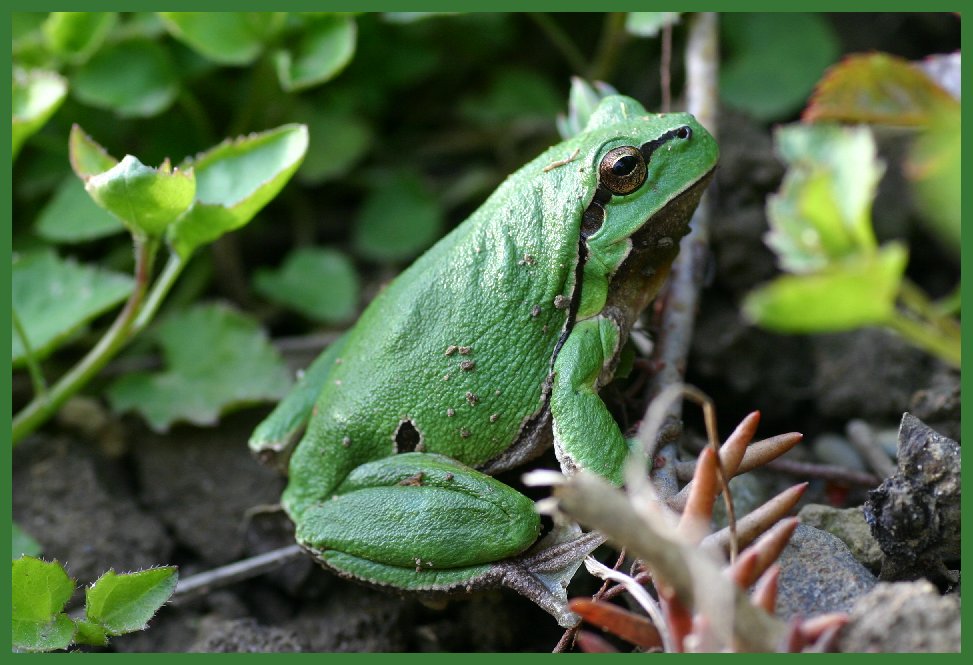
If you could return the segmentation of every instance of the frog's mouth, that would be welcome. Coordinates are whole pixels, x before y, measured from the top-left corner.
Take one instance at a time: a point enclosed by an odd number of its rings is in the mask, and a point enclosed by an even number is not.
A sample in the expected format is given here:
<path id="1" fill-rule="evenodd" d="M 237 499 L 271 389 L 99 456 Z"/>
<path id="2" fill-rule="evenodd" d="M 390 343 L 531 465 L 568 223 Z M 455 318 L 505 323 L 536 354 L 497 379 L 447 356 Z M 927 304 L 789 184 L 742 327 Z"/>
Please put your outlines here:
<path id="1" fill-rule="evenodd" d="M 628 331 L 640 314 L 656 296 L 669 273 L 672 263 L 679 251 L 679 240 L 690 232 L 689 222 L 715 171 L 715 167 L 704 176 L 671 199 L 660 211 L 650 217 L 642 227 L 631 237 L 632 249 L 612 277 L 604 311 L 610 312 L 622 330 Z"/>
<path id="2" fill-rule="evenodd" d="M 716 165 L 702 177 L 674 197 L 661 209 L 645 221 L 641 228 L 632 235 L 633 252 L 661 252 L 655 257 L 660 264 L 666 262 L 666 255 L 671 253 L 670 262 L 678 252 L 679 240 L 690 232 L 689 223 L 693 214 L 715 173 Z"/>

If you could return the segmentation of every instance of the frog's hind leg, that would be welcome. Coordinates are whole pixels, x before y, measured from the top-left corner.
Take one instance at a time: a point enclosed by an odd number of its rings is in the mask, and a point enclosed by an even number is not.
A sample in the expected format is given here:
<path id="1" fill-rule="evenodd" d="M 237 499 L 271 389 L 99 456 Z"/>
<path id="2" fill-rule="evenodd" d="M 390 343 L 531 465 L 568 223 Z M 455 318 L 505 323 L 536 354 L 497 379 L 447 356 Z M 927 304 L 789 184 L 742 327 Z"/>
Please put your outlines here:
<path id="1" fill-rule="evenodd" d="M 342 575 L 372 584 L 423 592 L 439 592 L 505 585 L 531 598 L 567 626 L 577 622 L 577 616 L 568 610 L 564 588 L 582 560 L 597 543 L 585 548 L 578 556 L 550 556 L 564 546 L 552 548 L 549 535 L 532 550 L 540 531 L 540 520 L 529 498 L 495 479 L 439 454 L 413 452 L 386 457 L 354 468 L 327 499 L 305 505 L 297 521 L 297 541 L 324 564 Z"/>
<path id="2" fill-rule="evenodd" d="M 277 406 L 268 417 L 261 422 L 250 437 L 249 444 L 250 450 L 262 460 L 285 467 L 293 447 L 309 421 L 317 398 L 344 346 L 347 336 L 342 336 L 333 343 L 306 369 L 298 380 L 297 384 Z"/>

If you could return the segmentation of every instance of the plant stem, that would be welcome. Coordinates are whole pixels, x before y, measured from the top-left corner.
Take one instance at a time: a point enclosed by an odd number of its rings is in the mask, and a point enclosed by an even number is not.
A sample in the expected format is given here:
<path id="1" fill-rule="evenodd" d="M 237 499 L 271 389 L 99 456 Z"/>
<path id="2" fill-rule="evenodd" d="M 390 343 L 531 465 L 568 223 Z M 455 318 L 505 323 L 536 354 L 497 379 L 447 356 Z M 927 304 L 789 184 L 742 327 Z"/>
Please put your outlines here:
<path id="1" fill-rule="evenodd" d="M 935 355 L 944 361 L 958 368 L 961 366 L 961 345 L 959 335 L 950 335 L 937 328 L 932 328 L 927 324 L 915 320 L 899 312 L 895 312 L 884 324 L 902 335 L 915 345 Z"/>
<path id="2" fill-rule="evenodd" d="M 12 308 L 11 310 L 12 322 L 16 332 L 21 341 L 24 351 L 24 359 L 31 377 L 35 397 L 40 397 L 46 399 L 47 385 L 41 369 L 33 349 L 30 343 L 16 310 Z"/>
<path id="3" fill-rule="evenodd" d="M 597 51 L 594 61 L 589 70 L 589 80 L 593 81 L 609 79 L 614 68 L 616 60 L 627 37 L 625 26 L 626 14 L 622 12 L 615 12 L 606 16 Z"/>
<path id="4" fill-rule="evenodd" d="M 110 328 L 96 345 L 44 395 L 38 395 L 13 418 L 12 441 L 15 445 L 49 419 L 65 401 L 76 393 L 94 377 L 131 337 L 133 327 L 150 279 L 152 266 L 159 244 L 157 239 L 149 239 L 136 236 L 134 240 L 135 258 L 135 283 L 132 293 Z"/>
<path id="5" fill-rule="evenodd" d="M 546 13 L 531 12 L 527 15 L 534 21 L 575 72 L 580 75 L 587 69 L 587 62 L 583 54 L 560 26 Z"/>
<path id="6" fill-rule="evenodd" d="M 172 253 L 144 303 L 138 314 L 131 331 L 132 335 L 138 334 L 151 322 L 169 291 L 187 264 L 190 257 L 180 257 L 177 253 Z"/>

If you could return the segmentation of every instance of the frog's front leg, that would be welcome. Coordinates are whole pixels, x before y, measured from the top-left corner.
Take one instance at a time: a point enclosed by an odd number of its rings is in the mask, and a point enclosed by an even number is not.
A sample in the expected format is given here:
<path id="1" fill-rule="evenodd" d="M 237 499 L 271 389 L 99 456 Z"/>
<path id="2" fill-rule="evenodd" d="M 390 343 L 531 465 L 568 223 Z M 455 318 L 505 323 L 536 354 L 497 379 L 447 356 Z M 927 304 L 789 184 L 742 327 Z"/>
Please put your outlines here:
<path id="1" fill-rule="evenodd" d="M 269 416 L 260 423 L 251 436 L 249 443 L 250 451 L 266 462 L 279 462 L 285 467 L 291 449 L 310 420 L 316 400 L 332 369 L 336 362 L 340 362 L 340 355 L 347 339 L 345 335 L 334 341 L 301 375 L 293 389 L 276 407 Z"/>
<path id="2" fill-rule="evenodd" d="M 327 499 L 304 507 L 297 520 L 297 540 L 327 565 L 348 576 L 376 584 L 414 590 L 444 590 L 471 585 L 488 574 L 492 563 L 516 556 L 535 543 L 541 526 L 530 499 L 500 482 L 447 457 L 429 453 L 403 453 L 356 467 Z"/>
<path id="3" fill-rule="evenodd" d="M 629 446 L 614 419 L 599 396 L 600 378 L 616 357 L 620 341 L 619 326 L 608 317 L 600 315 L 575 323 L 556 358 L 550 405 L 553 421 L 555 451 L 565 473 L 571 473 L 578 469 L 591 470 L 618 485 L 622 485 L 624 461 L 629 451 Z"/>

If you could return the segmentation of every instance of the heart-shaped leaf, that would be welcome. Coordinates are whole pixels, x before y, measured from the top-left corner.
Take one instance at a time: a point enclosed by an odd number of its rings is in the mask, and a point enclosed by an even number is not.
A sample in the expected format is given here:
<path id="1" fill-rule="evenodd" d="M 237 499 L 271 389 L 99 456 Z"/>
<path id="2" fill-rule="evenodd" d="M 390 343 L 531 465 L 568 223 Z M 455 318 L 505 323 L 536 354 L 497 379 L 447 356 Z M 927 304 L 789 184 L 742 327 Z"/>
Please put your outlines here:
<path id="1" fill-rule="evenodd" d="M 46 651 L 65 648 L 71 643 L 75 629 L 74 623 L 62 611 L 75 589 L 74 583 L 58 562 L 47 562 L 27 556 L 12 561 L 12 647 L 22 651 Z"/>
<path id="2" fill-rule="evenodd" d="M 220 414 L 233 407 L 282 398 L 291 384 L 290 374 L 276 350 L 269 343 L 265 334 L 255 322 L 238 312 L 221 305 L 203 305 L 172 316 L 159 325 L 156 336 L 165 356 L 167 369 L 161 372 L 128 374 L 110 385 L 107 396 L 116 411 L 138 410 L 155 430 L 166 431 L 173 423 L 181 421 L 201 425 L 214 425 Z"/>
<path id="3" fill-rule="evenodd" d="M 133 281 L 129 276 L 94 267 L 81 265 L 70 259 L 60 259 L 51 248 L 14 256 L 12 271 L 12 307 L 23 327 L 35 356 L 39 360 L 53 351 L 57 345 L 86 323 L 124 300 L 133 289 Z M 25 349 L 20 336 L 14 331 L 12 338 L 13 364 L 18 367 L 25 359 Z"/>
<path id="4" fill-rule="evenodd" d="M 196 201 L 191 209 L 168 229 L 168 240 L 172 249 L 184 258 L 190 256 L 197 247 L 212 242 L 227 232 L 243 226 L 280 191 L 301 164 L 308 147 L 308 132 L 304 125 L 291 124 L 261 133 L 227 141 L 183 164 L 194 169 L 196 180 Z"/>
<path id="5" fill-rule="evenodd" d="M 906 126 L 927 125 L 942 106 L 958 107 L 958 102 L 918 67 L 904 59 L 884 53 L 850 55 L 828 71 L 819 83 L 803 116 L 804 120 L 810 122 L 827 121 L 853 123 L 870 123 Z"/>
<path id="6" fill-rule="evenodd" d="M 120 163 L 103 173 L 89 177 L 85 183 L 86 190 L 97 203 L 124 223 L 133 233 L 150 237 L 160 237 L 168 226 L 190 208 L 194 199 L 196 183 L 192 168 L 184 170 L 173 170 L 167 161 L 157 169 L 143 165 L 135 156 L 126 155 Z"/>
<path id="7" fill-rule="evenodd" d="M 282 27 L 286 16 L 284 12 L 255 12 L 251 13 L 237 12 L 159 12 L 169 31 L 177 38 L 208 59 L 223 65 L 246 65 L 252 63 L 261 53 L 267 40 Z"/>
<path id="8" fill-rule="evenodd" d="M 179 80 L 167 51 L 154 41 L 138 38 L 110 44 L 102 49 L 74 73 L 71 80 L 73 93 L 76 98 L 87 105 L 111 111 L 123 117 L 144 117 L 156 115 L 167 109 L 176 98 L 179 91 Z"/>
<path id="9" fill-rule="evenodd" d="M 111 570 L 102 575 L 95 583 L 86 590 L 86 619 L 103 627 L 106 635 L 115 636 L 146 628 L 148 622 L 173 593 L 178 580 L 177 567 L 166 566 L 125 574 L 117 574 Z"/>
<path id="10" fill-rule="evenodd" d="M 294 49 L 283 49 L 274 56 L 279 80 L 283 89 L 290 92 L 306 89 L 325 82 L 337 76 L 351 60 L 355 52 L 357 28 L 353 17 L 346 15 L 327 15 L 308 22 Z"/>
<path id="11" fill-rule="evenodd" d="M 335 250 L 316 248 L 301 248 L 292 252 L 277 271 L 262 269 L 255 274 L 254 283 L 258 291 L 268 298 L 293 309 L 317 321 L 334 324 L 348 321 L 356 313 L 359 295 L 359 279 L 353 264 L 344 254 Z"/>
<path id="12" fill-rule="evenodd" d="M 863 326 L 887 323 L 894 313 L 895 302 L 909 253 L 901 244 L 889 243 L 870 259 L 859 258 L 840 264 L 832 264 L 815 274 L 782 276 L 748 294 L 743 309 L 748 318 L 764 327 L 781 332 L 824 332 L 848 330 Z"/>
<path id="13" fill-rule="evenodd" d="M 115 24 L 117 15 L 113 12 L 51 12 L 43 24 L 42 29 L 46 42 L 51 51 L 73 64 L 79 64 L 87 60 L 102 44 L 106 36 Z"/>
<path id="14" fill-rule="evenodd" d="M 43 70 L 35 70 L 28 72 L 16 67 L 13 71 L 12 98 L 12 157 L 16 157 L 25 140 L 40 129 L 56 111 L 63 101 L 67 93 L 67 81 L 55 72 Z"/>

